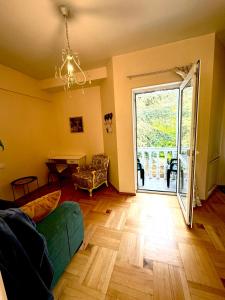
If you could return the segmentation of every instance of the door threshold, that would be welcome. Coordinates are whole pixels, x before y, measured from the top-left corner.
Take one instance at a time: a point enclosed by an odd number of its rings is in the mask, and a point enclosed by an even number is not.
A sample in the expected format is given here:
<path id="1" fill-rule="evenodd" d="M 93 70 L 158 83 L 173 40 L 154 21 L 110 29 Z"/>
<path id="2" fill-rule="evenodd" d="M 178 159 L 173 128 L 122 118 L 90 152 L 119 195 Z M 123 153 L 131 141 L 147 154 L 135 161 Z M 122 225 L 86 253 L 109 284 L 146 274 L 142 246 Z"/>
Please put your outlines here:
<path id="1" fill-rule="evenodd" d="M 137 189 L 136 193 L 142 193 L 155 194 L 164 195 L 177 196 L 177 193 L 175 192 L 171 192 L 167 191 L 163 192 L 165 191 L 159 191 L 145 190 L 141 190 Z"/>

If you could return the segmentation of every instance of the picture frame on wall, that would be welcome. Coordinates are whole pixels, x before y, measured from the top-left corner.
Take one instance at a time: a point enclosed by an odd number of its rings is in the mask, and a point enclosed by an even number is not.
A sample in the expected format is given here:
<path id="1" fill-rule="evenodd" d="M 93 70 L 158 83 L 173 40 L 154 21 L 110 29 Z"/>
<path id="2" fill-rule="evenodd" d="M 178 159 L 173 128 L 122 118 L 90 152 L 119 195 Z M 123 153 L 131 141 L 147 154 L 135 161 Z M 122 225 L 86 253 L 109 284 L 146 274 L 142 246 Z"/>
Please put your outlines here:
<path id="1" fill-rule="evenodd" d="M 82 116 L 78 117 L 70 117 L 70 129 L 71 133 L 79 133 L 84 131 L 83 128 L 83 120 Z"/>

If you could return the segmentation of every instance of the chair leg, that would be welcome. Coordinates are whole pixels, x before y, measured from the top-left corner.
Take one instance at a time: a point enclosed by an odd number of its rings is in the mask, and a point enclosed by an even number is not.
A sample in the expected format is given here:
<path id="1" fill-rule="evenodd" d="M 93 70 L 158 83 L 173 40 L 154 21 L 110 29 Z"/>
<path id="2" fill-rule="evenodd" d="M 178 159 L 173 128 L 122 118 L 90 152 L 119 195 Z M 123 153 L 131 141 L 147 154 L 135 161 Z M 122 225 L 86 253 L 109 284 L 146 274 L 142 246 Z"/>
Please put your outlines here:
<path id="1" fill-rule="evenodd" d="M 170 184 L 170 175 L 171 171 L 169 170 L 167 170 L 167 188 L 169 188 Z"/>
<path id="2" fill-rule="evenodd" d="M 78 188 L 78 185 L 76 184 L 74 184 L 75 190 L 79 189 Z"/>
<path id="3" fill-rule="evenodd" d="M 49 173 L 48 178 L 48 184 L 49 186 L 52 182 L 53 185 L 54 181 L 54 174 L 53 173 Z"/>
<path id="4" fill-rule="evenodd" d="M 87 190 L 89 191 L 89 196 L 92 197 L 92 189 Z"/>
<path id="5" fill-rule="evenodd" d="M 144 186 L 145 177 L 144 170 L 145 169 L 141 169 L 140 172 L 141 173 L 142 185 Z"/>
<path id="6" fill-rule="evenodd" d="M 50 180 L 51 174 L 50 172 L 48 175 L 48 186 L 50 184 Z"/>
<path id="7" fill-rule="evenodd" d="M 105 183 L 108 188 L 108 182 L 106 181 Z"/>

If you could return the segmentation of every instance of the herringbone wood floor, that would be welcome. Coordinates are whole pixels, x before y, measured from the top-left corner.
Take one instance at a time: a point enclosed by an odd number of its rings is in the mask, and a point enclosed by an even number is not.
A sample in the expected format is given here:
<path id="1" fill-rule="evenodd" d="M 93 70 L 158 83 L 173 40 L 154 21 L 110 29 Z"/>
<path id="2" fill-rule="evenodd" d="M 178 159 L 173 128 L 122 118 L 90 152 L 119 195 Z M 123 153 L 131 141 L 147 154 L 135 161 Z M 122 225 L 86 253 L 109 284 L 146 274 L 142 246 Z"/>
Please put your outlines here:
<path id="1" fill-rule="evenodd" d="M 93 299 L 122 300 L 147 299 L 164 300 L 171 299 L 216 300 L 225 299 L 225 202 L 224 194 L 217 191 L 203 207 L 194 210 L 195 217 L 193 229 L 188 229 L 185 225 L 176 197 L 140 193 L 135 196 L 122 196 L 110 189 L 105 189 L 95 193 L 92 199 L 87 196 L 80 197 L 79 202 L 84 215 L 85 231 L 85 239 L 82 247 L 73 258 L 54 290 L 55 300 Z"/>

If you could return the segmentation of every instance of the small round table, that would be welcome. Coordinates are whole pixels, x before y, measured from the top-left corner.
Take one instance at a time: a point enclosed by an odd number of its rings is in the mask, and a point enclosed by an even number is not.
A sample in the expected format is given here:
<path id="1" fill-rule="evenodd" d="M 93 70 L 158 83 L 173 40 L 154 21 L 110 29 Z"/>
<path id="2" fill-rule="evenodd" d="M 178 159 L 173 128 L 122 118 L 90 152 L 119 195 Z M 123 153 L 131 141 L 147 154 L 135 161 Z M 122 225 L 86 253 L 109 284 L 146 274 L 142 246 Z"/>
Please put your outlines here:
<path id="1" fill-rule="evenodd" d="M 29 184 L 36 181 L 37 185 L 37 188 L 39 188 L 38 177 L 36 176 L 27 176 L 25 177 L 19 178 L 11 182 L 12 189 L 13 193 L 14 200 L 16 200 L 15 195 L 15 191 L 16 187 L 22 187 L 24 192 L 24 195 L 28 194 L 30 192 L 29 188 Z"/>

